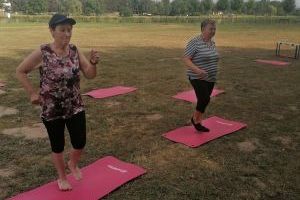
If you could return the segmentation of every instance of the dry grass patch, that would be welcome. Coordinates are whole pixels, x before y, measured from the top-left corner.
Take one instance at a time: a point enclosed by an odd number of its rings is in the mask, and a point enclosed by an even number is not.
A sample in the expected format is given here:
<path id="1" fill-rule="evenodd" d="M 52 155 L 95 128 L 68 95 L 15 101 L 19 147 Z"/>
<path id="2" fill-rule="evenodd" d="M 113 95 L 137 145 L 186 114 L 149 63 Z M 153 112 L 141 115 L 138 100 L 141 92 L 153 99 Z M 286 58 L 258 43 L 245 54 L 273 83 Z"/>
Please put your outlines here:
<path id="1" fill-rule="evenodd" d="M 8 107 L 0 106 L 0 117 L 2 117 L 8 115 L 14 115 L 18 113 L 19 111 L 17 109 Z"/>
<path id="2" fill-rule="evenodd" d="M 147 114 L 146 119 L 150 121 L 156 121 L 161 119 L 164 117 L 162 115 L 157 113 L 158 114 L 154 114 L 148 115 Z"/>
<path id="3" fill-rule="evenodd" d="M 5 91 L 0 89 L 0 95 L 7 93 Z"/>
<path id="4" fill-rule="evenodd" d="M 1 132 L 6 135 L 15 136 L 25 136 L 26 139 L 33 139 L 46 138 L 48 137 L 47 132 L 45 126 L 41 123 L 37 123 L 30 127 L 24 127 L 5 129 Z"/>
<path id="5" fill-rule="evenodd" d="M 259 145 L 258 139 L 253 139 L 252 137 L 252 139 L 244 141 L 245 142 L 240 142 L 237 144 L 240 151 L 246 152 L 250 153 L 256 150 Z"/>
<path id="6" fill-rule="evenodd" d="M 275 136 L 277 137 L 273 137 L 270 139 L 274 141 L 278 141 L 285 147 L 290 147 L 292 143 L 292 141 L 291 137 L 287 136 Z"/>
<path id="7" fill-rule="evenodd" d="M 104 103 L 106 107 L 110 108 L 115 106 L 119 106 L 121 103 L 117 101 L 109 101 Z"/>
<path id="8" fill-rule="evenodd" d="M 3 177 L 7 177 L 14 176 L 15 175 L 15 171 L 11 168 L 5 168 L 1 169 L 0 167 L 0 176 Z"/>

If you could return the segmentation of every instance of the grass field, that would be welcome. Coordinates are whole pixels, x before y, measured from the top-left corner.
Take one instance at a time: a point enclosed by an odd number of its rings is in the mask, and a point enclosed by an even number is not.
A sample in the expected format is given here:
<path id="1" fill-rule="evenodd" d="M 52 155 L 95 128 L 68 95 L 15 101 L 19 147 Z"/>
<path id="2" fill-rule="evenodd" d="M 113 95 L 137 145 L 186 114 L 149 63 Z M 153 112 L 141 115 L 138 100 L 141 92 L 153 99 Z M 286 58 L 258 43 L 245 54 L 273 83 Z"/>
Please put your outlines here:
<path id="1" fill-rule="evenodd" d="M 300 60 L 289 60 L 292 65 L 282 68 L 254 63 L 254 59 L 279 59 L 274 57 L 276 41 L 282 39 L 299 42 L 300 34 L 300 26 L 288 25 L 221 25 L 217 27 L 216 42 L 221 56 L 217 86 L 225 90 L 226 94 L 213 99 L 208 108 L 206 116 L 218 116 L 247 123 L 248 128 L 216 140 L 194 149 L 168 141 L 160 136 L 165 132 L 188 124 L 194 105 L 170 98 L 177 93 L 191 88 L 185 76 L 185 68 L 180 59 L 186 42 L 200 31 L 198 26 L 181 24 L 79 24 L 74 27 L 73 42 L 86 53 L 92 48 L 98 49 L 102 56 L 101 64 L 98 68 L 98 76 L 92 80 L 82 79 L 81 85 L 82 93 L 94 88 L 118 85 L 136 86 L 139 90 L 130 94 L 97 101 L 84 96 L 87 115 L 88 142 L 81 166 L 85 166 L 94 161 L 107 155 L 113 155 L 124 161 L 135 163 L 147 169 L 147 174 L 129 183 L 110 194 L 104 199 L 149 199 L 153 200 L 164 199 L 202 199 L 219 200 L 259 199 L 294 200 L 299 199 L 300 189 L 299 163 L 300 121 Z M 15 69 L 25 56 L 40 45 L 52 41 L 46 24 L 34 23 L 26 23 L 16 24 L 0 24 L 0 79 L 7 82 L 6 93 L 0 95 L 0 106 L 19 109 L 19 114 L 0 117 L 0 133 L 6 129 L 27 126 L 40 122 L 38 109 L 28 103 L 28 98 L 15 77 Z M 19 136 L 0 134 L 0 200 L 41 185 L 55 179 L 56 175 L 50 159 L 49 139 L 29 139 Z M 38 87 L 38 73 L 34 72 L 31 78 Z M 66 151 L 71 147 L 67 141 Z"/>

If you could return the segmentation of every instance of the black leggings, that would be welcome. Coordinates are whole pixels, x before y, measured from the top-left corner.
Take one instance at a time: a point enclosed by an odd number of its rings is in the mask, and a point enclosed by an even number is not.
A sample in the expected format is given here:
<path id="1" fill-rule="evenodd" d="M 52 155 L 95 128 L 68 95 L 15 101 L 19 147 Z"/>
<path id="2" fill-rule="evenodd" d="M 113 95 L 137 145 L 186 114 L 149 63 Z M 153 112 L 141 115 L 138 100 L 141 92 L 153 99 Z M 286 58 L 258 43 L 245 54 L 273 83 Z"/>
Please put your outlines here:
<path id="1" fill-rule="evenodd" d="M 83 111 L 74 115 L 70 118 L 66 119 L 58 119 L 47 121 L 43 119 L 43 122 L 47 130 L 51 145 L 51 148 L 54 153 L 60 153 L 64 151 L 65 139 L 64 135 L 65 125 L 66 125 L 70 136 L 71 142 L 72 145 L 74 149 L 83 149 L 86 143 L 86 123 L 85 112 Z"/>
<path id="2" fill-rule="evenodd" d="M 210 101 L 210 96 L 213 90 L 214 86 L 215 83 L 197 79 L 191 80 L 190 78 L 190 83 L 191 83 L 194 89 L 195 93 L 197 97 L 197 103 L 196 110 L 202 113 L 204 113 L 206 108 Z"/>

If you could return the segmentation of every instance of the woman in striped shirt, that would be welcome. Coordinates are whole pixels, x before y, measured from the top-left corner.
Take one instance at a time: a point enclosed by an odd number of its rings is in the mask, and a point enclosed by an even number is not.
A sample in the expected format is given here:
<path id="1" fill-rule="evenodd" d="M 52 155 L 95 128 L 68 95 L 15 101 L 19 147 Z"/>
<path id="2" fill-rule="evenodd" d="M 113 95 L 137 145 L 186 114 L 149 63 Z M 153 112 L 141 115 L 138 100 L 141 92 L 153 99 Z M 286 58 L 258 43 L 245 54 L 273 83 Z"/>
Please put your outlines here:
<path id="1" fill-rule="evenodd" d="M 210 96 L 212 92 L 216 79 L 217 72 L 218 54 L 216 50 L 215 42 L 211 40 L 214 36 L 216 31 L 216 25 L 215 21 L 210 19 L 205 19 L 201 24 L 201 34 L 195 37 L 189 41 L 186 47 L 183 60 L 187 68 L 187 75 L 191 84 L 194 88 L 197 99 L 197 105 L 191 121 L 194 126 L 196 130 L 203 132 L 207 132 L 210 130 L 208 128 L 204 127 L 201 123 L 205 110 L 210 101 Z"/>

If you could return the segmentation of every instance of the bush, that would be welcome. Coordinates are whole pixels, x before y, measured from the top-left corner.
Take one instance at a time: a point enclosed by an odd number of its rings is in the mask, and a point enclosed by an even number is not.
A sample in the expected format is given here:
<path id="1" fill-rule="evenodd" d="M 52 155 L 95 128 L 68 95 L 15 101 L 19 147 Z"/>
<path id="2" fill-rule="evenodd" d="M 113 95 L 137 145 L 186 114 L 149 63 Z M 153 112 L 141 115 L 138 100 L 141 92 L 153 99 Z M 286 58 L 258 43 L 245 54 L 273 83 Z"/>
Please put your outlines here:
<path id="1" fill-rule="evenodd" d="M 127 7 L 122 7 L 120 10 L 119 15 L 122 17 L 129 17 L 133 15 L 132 10 Z"/>

